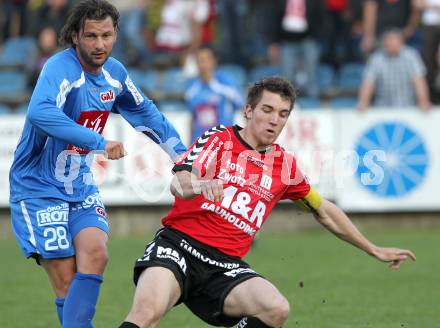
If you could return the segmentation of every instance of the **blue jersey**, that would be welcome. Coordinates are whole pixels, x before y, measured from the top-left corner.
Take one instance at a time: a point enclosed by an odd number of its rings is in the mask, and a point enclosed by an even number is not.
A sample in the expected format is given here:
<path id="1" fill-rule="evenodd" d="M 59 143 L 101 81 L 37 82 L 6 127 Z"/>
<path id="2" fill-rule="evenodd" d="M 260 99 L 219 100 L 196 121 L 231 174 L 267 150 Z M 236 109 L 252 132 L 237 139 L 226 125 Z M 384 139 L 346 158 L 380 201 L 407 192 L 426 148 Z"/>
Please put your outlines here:
<path id="1" fill-rule="evenodd" d="M 237 87 L 227 79 L 219 74 L 215 74 L 214 78 L 207 83 L 199 78 L 192 81 L 185 95 L 187 104 L 193 116 L 192 125 L 192 137 L 193 141 L 204 132 L 214 126 L 221 125 L 233 125 L 235 112 L 238 109 L 243 105 L 243 100 Z"/>
<path id="2" fill-rule="evenodd" d="M 74 49 L 69 48 L 51 57 L 43 68 L 31 98 L 25 123 L 10 172 L 10 201 L 15 202 L 30 198 L 54 198 L 72 202 L 82 201 L 89 195 L 97 191 L 97 187 L 91 180 L 90 167 L 94 150 L 104 150 L 107 142 L 101 134 L 110 111 L 117 112 L 135 128 L 146 134 L 163 148 L 173 158 L 186 149 L 176 131 L 151 101 L 143 95 L 133 83 L 123 65 L 111 56 L 106 62 L 98 75 L 84 71 Z"/>

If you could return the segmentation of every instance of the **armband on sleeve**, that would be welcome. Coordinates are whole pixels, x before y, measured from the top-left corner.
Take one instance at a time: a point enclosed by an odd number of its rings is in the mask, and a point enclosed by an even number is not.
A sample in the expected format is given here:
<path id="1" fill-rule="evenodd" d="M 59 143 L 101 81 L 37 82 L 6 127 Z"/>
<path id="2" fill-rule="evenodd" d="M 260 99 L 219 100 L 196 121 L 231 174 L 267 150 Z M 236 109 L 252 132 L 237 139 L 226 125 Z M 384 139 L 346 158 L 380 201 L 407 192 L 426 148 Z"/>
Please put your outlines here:
<path id="1" fill-rule="evenodd" d="M 294 201 L 298 205 L 303 209 L 309 212 L 313 212 L 314 211 L 320 206 L 322 202 L 322 198 L 320 194 L 312 187 L 311 187 L 309 192 L 304 198 Z"/>

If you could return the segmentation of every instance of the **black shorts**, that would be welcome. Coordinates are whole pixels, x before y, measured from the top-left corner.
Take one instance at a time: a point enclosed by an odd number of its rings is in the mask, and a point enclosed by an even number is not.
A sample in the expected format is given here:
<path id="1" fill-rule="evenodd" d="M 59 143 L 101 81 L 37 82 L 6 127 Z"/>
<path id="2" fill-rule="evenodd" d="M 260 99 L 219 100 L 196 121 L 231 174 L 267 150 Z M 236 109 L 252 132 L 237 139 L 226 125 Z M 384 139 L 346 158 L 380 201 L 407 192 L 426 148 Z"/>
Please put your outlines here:
<path id="1" fill-rule="evenodd" d="M 167 268 L 173 272 L 181 288 L 181 296 L 176 305 L 183 303 L 197 316 L 209 324 L 216 326 L 232 326 L 238 323 L 241 317 L 231 317 L 224 314 L 223 309 L 224 300 L 233 287 L 246 280 L 255 277 L 262 277 L 258 273 L 251 269 L 247 263 L 238 258 L 226 255 L 213 248 L 203 244 L 174 229 L 168 228 L 162 228 L 156 235 L 154 240 L 146 246 L 144 256 L 138 259 L 134 268 L 134 281 L 136 285 L 143 270 L 149 267 L 159 266 Z"/>

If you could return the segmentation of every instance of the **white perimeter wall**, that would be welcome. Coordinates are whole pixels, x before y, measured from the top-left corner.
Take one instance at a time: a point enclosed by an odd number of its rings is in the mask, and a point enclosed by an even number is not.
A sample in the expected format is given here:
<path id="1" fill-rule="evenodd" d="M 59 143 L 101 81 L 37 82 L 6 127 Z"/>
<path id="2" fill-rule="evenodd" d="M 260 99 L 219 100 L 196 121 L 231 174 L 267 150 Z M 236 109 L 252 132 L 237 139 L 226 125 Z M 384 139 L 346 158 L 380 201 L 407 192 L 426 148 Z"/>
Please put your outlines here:
<path id="1" fill-rule="evenodd" d="M 311 183 L 326 197 L 333 200 L 346 210 L 363 212 L 404 211 L 423 211 L 440 210 L 440 110 L 435 110 L 425 114 L 415 110 L 376 109 L 363 114 L 348 110 L 332 111 L 328 109 L 310 111 L 295 110 L 278 141 L 285 149 L 294 153 L 301 167 L 307 174 Z M 106 205 L 168 204 L 173 200 L 167 188 L 170 180 L 172 164 L 165 153 L 145 136 L 135 131 L 119 115 L 111 115 L 104 134 L 109 140 L 123 140 L 129 155 L 120 161 L 98 160 L 94 165 L 95 179 L 99 186 Z M 7 207 L 9 194 L 8 173 L 24 120 L 22 115 L 0 116 L 0 206 Z M 183 140 L 188 144 L 190 118 L 187 112 L 170 112 L 165 114 L 181 135 Z"/>

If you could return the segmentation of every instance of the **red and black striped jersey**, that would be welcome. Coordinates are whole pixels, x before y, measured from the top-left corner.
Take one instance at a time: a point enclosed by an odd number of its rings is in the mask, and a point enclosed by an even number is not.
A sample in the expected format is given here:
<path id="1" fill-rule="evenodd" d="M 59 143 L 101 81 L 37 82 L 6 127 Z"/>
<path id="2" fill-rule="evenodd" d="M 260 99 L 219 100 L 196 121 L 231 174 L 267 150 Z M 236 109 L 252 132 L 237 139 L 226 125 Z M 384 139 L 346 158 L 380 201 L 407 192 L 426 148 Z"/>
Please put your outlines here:
<path id="1" fill-rule="evenodd" d="M 223 181 L 224 196 L 222 200 L 217 202 L 208 201 L 202 194 L 187 200 L 177 197 L 170 212 L 161 222 L 165 225 L 178 230 L 203 243 L 215 248 L 228 255 L 242 258 L 248 252 L 253 239 L 262 226 L 271 211 L 277 202 L 282 199 L 289 199 L 296 200 L 304 198 L 309 192 L 311 188 L 305 177 L 297 167 L 295 158 L 278 145 L 274 144 L 263 152 L 256 151 L 242 139 L 239 133 L 240 127 L 236 126 L 225 127 L 218 126 L 207 131 L 196 140 L 173 169 L 175 172 L 186 170 L 196 175 L 198 179 L 219 179 Z"/>

